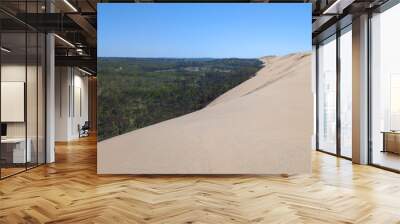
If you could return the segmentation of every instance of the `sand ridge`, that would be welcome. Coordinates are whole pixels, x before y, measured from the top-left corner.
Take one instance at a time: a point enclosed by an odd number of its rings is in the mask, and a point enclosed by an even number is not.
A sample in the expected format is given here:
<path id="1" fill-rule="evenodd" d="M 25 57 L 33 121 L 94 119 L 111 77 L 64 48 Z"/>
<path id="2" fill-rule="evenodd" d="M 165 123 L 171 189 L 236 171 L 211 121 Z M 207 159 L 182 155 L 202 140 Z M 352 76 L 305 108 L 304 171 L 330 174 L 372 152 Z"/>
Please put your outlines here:
<path id="1" fill-rule="evenodd" d="M 265 66 L 255 76 L 220 96 L 206 107 L 198 111 L 105 140 L 98 143 L 98 173 L 129 174 L 257 174 L 306 173 L 311 171 L 311 138 L 313 131 L 313 98 L 311 88 L 311 57 L 309 53 L 299 53 L 284 56 L 266 57 L 259 59 L 265 61 Z"/>

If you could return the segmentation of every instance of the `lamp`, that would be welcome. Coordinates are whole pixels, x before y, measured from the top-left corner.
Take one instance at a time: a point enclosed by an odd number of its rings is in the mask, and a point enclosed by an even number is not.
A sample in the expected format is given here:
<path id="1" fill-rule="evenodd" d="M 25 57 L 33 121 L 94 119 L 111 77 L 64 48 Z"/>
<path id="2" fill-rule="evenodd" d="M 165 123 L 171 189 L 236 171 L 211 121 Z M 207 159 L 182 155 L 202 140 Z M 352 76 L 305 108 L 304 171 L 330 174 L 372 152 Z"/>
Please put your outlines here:
<path id="1" fill-rule="evenodd" d="M 12 51 L 4 47 L 1 47 L 1 49 L 0 47 L 1 51 L 3 51 L 7 53 L 10 53 Z"/>
<path id="2" fill-rule="evenodd" d="M 342 14 L 344 9 L 353 3 L 356 0 L 337 0 L 327 8 L 322 14 L 326 15 L 333 14 Z"/>
<path id="3" fill-rule="evenodd" d="M 68 45 L 72 47 L 73 48 L 75 48 L 75 45 L 65 39 L 60 36 L 56 34 L 53 35 L 63 42 Z"/>
<path id="4" fill-rule="evenodd" d="M 69 6 L 74 12 L 78 12 L 78 10 L 67 0 L 63 0 L 65 4 Z"/>
<path id="5" fill-rule="evenodd" d="M 78 70 L 90 76 L 91 76 L 93 75 L 89 72 L 85 70 L 78 67 Z"/>

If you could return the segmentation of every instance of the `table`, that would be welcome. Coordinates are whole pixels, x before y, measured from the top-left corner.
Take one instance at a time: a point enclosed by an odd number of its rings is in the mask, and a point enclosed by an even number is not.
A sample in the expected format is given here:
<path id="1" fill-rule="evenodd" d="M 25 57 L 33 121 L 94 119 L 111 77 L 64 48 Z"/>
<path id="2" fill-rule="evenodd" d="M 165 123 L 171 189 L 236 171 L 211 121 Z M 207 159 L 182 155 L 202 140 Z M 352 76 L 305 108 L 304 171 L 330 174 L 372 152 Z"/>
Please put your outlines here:
<path id="1" fill-rule="evenodd" d="M 384 131 L 380 133 L 383 133 L 383 148 L 382 152 L 389 152 L 393 153 L 400 154 L 400 131 Z"/>
<path id="2" fill-rule="evenodd" d="M 6 159 L 6 163 L 11 163 L 18 164 L 22 163 L 31 162 L 31 156 L 32 158 L 31 149 L 32 142 L 30 138 L 27 138 L 27 139 L 26 143 L 24 138 L 4 138 L 6 139 L 1 139 L 1 153 L 2 159 Z M 25 145 L 27 145 L 26 149 L 25 151 Z"/>

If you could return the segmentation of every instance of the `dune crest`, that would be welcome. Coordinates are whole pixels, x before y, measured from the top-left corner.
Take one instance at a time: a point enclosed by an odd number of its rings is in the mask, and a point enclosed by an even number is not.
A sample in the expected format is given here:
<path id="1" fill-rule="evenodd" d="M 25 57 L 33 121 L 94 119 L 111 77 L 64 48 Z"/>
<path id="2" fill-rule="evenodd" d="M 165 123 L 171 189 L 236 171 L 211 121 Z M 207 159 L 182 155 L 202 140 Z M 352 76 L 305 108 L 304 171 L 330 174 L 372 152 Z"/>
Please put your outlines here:
<path id="1" fill-rule="evenodd" d="M 206 107 L 201 110 L 102 141 L 98 143 L 98 173 L 108 174 L 281 174 L 306 173 L 311 171 L 311 139 L 313 128 L 313 99 L 311 89 L 311 58 L 309 53 L 298 53 L 284 56 L 268 57 L 260 58 L 266 64 L 255 76 L 220 96 Z"/>
<path id="2" fill-rule="evenodd" d="M 280 79 L 288 76 L 296 74 L 293 69 L 295 69 L 303 63 L 309 63 L 310 57 L 309 59 L 310 53 L 296 53 L 280 57 L 276 56 L 266 56 L 259 59 L 264 63 L 264 68 L 258 71 L 255 76 L 232 89 L 219 97 L 208 105 L 209 106 L 215 105 L 222 102 L 249 94 L 267 86 Z M 296 66 L 292 65 L 296 64 Z"/>

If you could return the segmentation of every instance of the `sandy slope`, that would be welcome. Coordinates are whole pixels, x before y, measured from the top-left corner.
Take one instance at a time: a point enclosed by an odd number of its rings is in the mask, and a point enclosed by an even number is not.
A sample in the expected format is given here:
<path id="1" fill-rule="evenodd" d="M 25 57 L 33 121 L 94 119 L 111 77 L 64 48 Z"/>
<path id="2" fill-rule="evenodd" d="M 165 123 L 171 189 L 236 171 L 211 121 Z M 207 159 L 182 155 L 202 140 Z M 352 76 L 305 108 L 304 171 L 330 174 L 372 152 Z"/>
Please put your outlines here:
<path id="1" fill-rule="evenodd" d="M 228 101 L 251 93 L 262 89 L 284 77 L 296 74 L 295 71 L 299 66 L 303 66 L 305 63 L 309 63 L 309 59 L 307 54 L 291 54 L 286 56 L 280 57 L 264 57 L 259 59 L 264 62 L 265 67 L 258 72 L 256 76 L 241 84 L 222 95 L 208 105 L 210 106 L 215 105 L 219 103 Z M 305 58 L 307 60 L 301 60 Z M 294 62 L 296 64 L 294 67 Z"/>
<path id="2" fill-rule="evenodd" d="M 249 173 L 260 174 L 293 173 L 309 172 L 311 164 L 310 152 L 313 123 L 313 100 L 311 90 L 311 58 L 309 54 L 302 54 L 298 53 L 280 57 L 267 57 L 260 59 L 265 62 L 265 66 L 252 78 L 222 95 L 205 108 L 198 111 L 109 139 L 98 143 L 98 173 L 160 174 L 221 174 L 232 173 L 245 174 Z"/>

